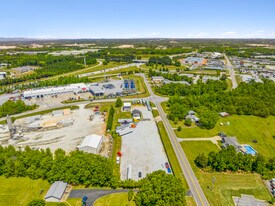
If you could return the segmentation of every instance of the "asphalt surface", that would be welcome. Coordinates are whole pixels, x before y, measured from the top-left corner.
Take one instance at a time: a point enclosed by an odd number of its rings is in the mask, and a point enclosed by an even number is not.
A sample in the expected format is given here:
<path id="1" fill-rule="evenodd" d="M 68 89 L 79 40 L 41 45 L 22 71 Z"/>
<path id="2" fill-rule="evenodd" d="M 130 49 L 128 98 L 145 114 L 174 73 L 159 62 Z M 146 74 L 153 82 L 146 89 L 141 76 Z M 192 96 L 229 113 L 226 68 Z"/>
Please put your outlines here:
<path id="1" fill-rule="evenodd" d="M 238 86 L 235 75 L 235 71 L 233 65 L 232 65 L 230 60 L 229 59 L 226 55 L 225 53 L 224 56 L 227 62 L 227 67 L 229 71 L 231 80 L 232 82 L 232 89 L 234 89 L 238 87 Z"/>
<path id="2" fill-rule="evenodd" d="M 142 76 L 150 94 L 149 100 L 155 103 L 158 110 L 161 118 L 163 121 L 163 123 L 168 135 L 179 162 L 185 178 L 188 184 L 193 196 L 195 201 L 198 206 L 208 206 L 209 204 L 195 175 L 183 150 L 179 142 L 178 141 L 173 129 L 168 120 L 166 115 L 161 106 L 161 102 L 165 101 L 165 98 L 155 95 L 153 91 L 152 90 L 150 85 L 146 79 L 144 74 L 139 74 Z"/>
<path id="3" fill-rule="evenodd" d="M 86 203 L 88 204 L 85 206 L 92 206 L 97 199 L 107 195 L 117 193 L 128 192 L 128 190 L 126 189 L 120 189 L 116 190 L 108 189 L 76 189 L 71 191 L 68 198 L 81 198 L 81 199 L 85 196 L 89 197 L 88 198 Z"/>

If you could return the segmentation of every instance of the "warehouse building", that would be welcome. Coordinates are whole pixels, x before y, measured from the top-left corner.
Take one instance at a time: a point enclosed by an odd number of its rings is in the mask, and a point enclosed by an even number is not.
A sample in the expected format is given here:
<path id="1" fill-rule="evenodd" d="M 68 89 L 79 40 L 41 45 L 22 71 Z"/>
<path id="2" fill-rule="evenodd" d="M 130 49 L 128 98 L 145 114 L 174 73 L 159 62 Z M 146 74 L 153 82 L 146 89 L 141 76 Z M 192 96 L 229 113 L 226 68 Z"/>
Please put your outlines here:
<path id="1" fill-rule="evenodd" d="M 89 153 L 98 154 L 103 140 L 103 137 L 95 134 L 90 135 L 86 136 L 82 142 L 78 147 L 79 150 L 82 151 Z"/>
<path id="2" fill-rule="evenodd" d="M 184 61 L 184 63 L 189 64 L 196 64 L 205 65 L 207 61 L 205 58 L 197 57 L 187 57 Z"/>
<path id="3" fill-rule="evenodd" d="M 86 92 L 90 89 L 89 88 L 86 84 L 82 83 L 77 83 L 79 84 L 73 84 L 64 86 L 47 88 L 39 89 L 34 89 L 28 90 L 23 92 L 23 97 L 26 98 L 42 98 L 45 96 L 49 96 L 62 94 L 69 93 L 77 93 Z"/>
<path id="4" fill-rule="evenodd" d="M 61 201 L 63 196 L 65 192 L 67 187 L 67 183 L 66 183 L 62 181 L 57 181 L 53 183 L 47 193 L 45 197 L 45 201 L 48 202 L 59 202 Z"/>
<path id="5" fill-rule="evenodd" d="M 90 92 L 95 96 L 104 96 L 105 92 L 105 91 L 98 86 L 90 86 Z"/>

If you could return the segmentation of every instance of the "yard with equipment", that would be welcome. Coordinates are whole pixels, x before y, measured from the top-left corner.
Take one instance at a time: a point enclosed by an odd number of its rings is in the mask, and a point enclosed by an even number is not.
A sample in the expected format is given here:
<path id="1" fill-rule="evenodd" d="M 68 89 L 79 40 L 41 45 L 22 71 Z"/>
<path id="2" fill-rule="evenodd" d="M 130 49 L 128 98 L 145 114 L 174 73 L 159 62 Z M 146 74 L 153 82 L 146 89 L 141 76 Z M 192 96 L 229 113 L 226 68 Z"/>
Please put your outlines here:
<path id="1" fill-rule="evenodd" d="M 241 194 L 245 194 L 254 195 L 258 199 L 268 200 L 267 201 L 271 200 L 271 196 L 268 191 L 263 182 L 260 175 L 256 174 L 234 173 L 203 172 L 195 165 L 194 161 L 197 156 L 201 153 L 207 154 L 212 151 L 218 152 L 218 147 L 209 141 L 191 141 L 189 142 L 181 142 L 181 145 L 186 154 L 189 161 L 193 169 L 208 200 L 211 205 L 234 205 L 233 201 L 232 196 L 241 196 Z"/>

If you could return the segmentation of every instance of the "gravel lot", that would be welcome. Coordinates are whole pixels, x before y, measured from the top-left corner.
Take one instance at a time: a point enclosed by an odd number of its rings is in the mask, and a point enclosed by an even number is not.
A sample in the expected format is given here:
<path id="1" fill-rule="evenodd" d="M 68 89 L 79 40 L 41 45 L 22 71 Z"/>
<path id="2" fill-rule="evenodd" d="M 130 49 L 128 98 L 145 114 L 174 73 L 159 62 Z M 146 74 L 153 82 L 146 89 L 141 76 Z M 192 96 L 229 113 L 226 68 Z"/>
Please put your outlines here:
<path id="1" fill-rule="evenodd" d="M 121 179 L 123 180 L 127 179 L 127 167 L 130 163 L 132 166 L 132 179 L 136 180 L 140 179 L 137 174 L 140 172 L 142 173 L 142 179 L 147 174 L 157 170 L 161 170 L 166 171 L 165 164 L 168 160 L 160 138 L 157 127 L 152 114 L 146 107 L 137 107 L 146 117 L 150 117 L 151 121 L 140 121 L 135 129 L 133 133 L 128 134 L 122 137 L 122 155 L 120 169 L 121 175 Z"/>
<path id="2" fill-rule="evenodd" d="M 41 122 L 57 122 L 66 119 L 66 120 L 71 119 L 74 121 L 73 125 L 63 127 L 44 131 L 36 131 L 24 132 L 23 135 L 24 135 L 23 139 L 14 141 L 15 140 L 10 140 L 10 144 L 23 147 L 28 145 L 33 148 L 49 148 L 53 151 L 59 148 L 61 148 L 67 152 L 75 150 L 85 136 L 92 134 L 104 135 L 105 129 L 105 124 L 102 115 L 95 115 L 93 120 L 90 122 L 90 117 L 94 112 L 90 109 L 84 109 L 85 104 L 81 104 L 79 109 L 71 111 L 72 114 L 58 117 L 53 117 L 49 114 L 50 115 L 43 115 Z M 15 122 L 17 125 L 20 124 L 20 121 L 24 121 L 24 119 L 20 119 Z"/>

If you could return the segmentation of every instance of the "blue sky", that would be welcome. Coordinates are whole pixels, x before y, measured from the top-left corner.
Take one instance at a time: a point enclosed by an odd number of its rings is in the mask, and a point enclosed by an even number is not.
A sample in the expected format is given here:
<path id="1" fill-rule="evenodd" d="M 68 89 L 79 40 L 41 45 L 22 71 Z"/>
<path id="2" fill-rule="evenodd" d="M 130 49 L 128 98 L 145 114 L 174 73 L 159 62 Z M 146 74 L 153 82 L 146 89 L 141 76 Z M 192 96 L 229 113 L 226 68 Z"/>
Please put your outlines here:
<path id="1" fill-rule="evenodd" d="M 160 37 L 183 38 L 275 38 L 275 0 L 163 0 L 0 0 L 0 37 L 21 37 L 44 38 L 145 38 Z"/>

